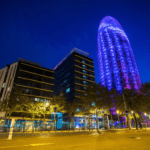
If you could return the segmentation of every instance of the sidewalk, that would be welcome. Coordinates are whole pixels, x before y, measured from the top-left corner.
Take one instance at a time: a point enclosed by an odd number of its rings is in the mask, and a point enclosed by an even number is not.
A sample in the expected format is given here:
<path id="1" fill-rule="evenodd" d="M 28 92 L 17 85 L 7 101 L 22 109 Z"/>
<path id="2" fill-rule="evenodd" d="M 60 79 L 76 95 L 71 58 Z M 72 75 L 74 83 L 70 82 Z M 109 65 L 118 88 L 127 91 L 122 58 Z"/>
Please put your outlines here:
<path id="1" fill-rule="evenodd" d="M 26 132 L 23 133 L 23 131 L 19 132 L 13 132 L 13 137 L 18 136 L 40 136 L 44 135 L 57 136 L 73 135 L 75 135 L 79 134 L 77 135 L 85 134 L 90 134 L 96 131 L 96 130 L 91 131 L 87 130 L 83 131 L 85 130 L 79 130 L 81 131 L 77 130 L 74 131 L 72 130 L 67 131 L 66 130 L 64 131 L 49 131 L 51 132 L 47 131 L 44 131 L 40 132 L 42 131 L 38 131 L 30 132 L 32 131 Z M 10 132 L 1 132 L 0 134 L 0 138 L 3 137 L 7 137 L 9 133 Z"/>
<path id="2" fill-rule="evenodd" d="M 80 130 L 76 130 L 72 131 L 74 130 L 56 131 L 33 131 L 35 132 L 28 131 L 27 133 L 27 131 L 23 133 L 23 131 L 19 132 L 13 132 L 13 137 L 20 136 L 41 136 L 45 135 L 54 136 L 62 136 L 71 135 L 75 135 L 88 134 L 86 135 L 93 133 L 97 133 L 97 130 L 95 129 L 93 130 L 82 130 L 78 131 Z M 130 131 L 127 127 L 127 129 L 108 129 L 106 130 L 102 129 L 104 130 L 99 129 L 100 132 L 103 133 L 116 133 L 127 132 L 125 133 L 132 132 L 148 131 L 150 131 L 150 128 L 146 128 L 145 130 L 145 128 L 136 130 L 136 128 L 132 128 Z M 10 132 L 0 132 L 0 138 L 5 137 L 7 137 L 9 133 Z"/>

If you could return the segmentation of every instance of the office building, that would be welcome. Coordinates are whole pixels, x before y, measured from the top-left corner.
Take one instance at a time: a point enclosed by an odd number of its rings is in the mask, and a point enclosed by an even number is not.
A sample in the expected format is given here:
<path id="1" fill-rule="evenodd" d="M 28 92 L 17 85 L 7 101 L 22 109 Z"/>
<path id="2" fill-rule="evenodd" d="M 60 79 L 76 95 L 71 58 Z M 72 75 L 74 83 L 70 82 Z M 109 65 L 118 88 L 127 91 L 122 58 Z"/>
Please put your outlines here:
<path id="1" fill-rule="evenodd" d="M 57 95 L 59 95 L 61 91 L 63 92 L 65 97 L 66 97 L 66 100 L 72 102 L 75 100 L 78 105 L 80 103 L 80 99 L 81 93 L 83 93 L 87 87 L 88 84 L 92 84 L 95 83 L 95 82 L 94 64 L 93 59 L 92 59 L 88 57 L 89 55 L 88 53 L 81 50 L 77 48 L 73 48 L 70 52 L 70 53 L 65 56 L 54 69 L 55 70 L 54 93 Z"/>
<path id="2" fill-rule="evenodd" d="M 115 88 L 117 91 L 121 91 L 126 88 L 127 89 L 133 89 L 137 90 L 141 87 L 142 83 L 138 69 L 132 49 L 128 38 L 126 34 L 121 26 L 117 20 L 110 16 L 105 16 L 100 23 L 98 30 L 97 45 L 98 43 L 98 52 L 97 56 L 98 56 L 99 71 L 100 83 L 109 89 Z"/>
<path id="3" fill-rule="evenodd" d="M 23 93 L 22 94 L 28 96 L 29 100 L 34 101 L 50 102 L 50 99 L 51 101 L 53 95 L 54 77 L 54 70 L 45 68 L 40 66 L 40 64 L 22 59 L 19 59 L 19 61 L 14 63 L 10 65 L 8 65 L 4 68 L 0 70 L 0 101 L 6 100 L 14 87 L 16 86 L 20 88 L 18 89 L 22 89 Z"/>

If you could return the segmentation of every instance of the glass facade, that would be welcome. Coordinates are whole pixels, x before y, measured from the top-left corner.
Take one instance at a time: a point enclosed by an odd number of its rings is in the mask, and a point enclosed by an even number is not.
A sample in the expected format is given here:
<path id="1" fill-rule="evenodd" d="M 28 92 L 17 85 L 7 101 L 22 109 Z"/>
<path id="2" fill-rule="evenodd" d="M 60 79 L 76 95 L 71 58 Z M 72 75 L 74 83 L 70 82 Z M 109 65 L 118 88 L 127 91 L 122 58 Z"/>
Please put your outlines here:
<path id="1" fill-rule="evenodd" d="M 126 34 L 121 26 L 117 20 L 110 16 L 105 16 L 100 23 L 98 30 L 98 35 L 97 39 L 98 47 L 98 55 L 99 72 L 100 80 L 101 84 L 108 88 L 109 90 L 113 88 L 114 88 L 118 91 L 122 91 L 125 88 L 130 89 L 134 89 L 138 90 L 141 87 L 142 83 L 138 69 L 134 56 L 129 40 Z"/>

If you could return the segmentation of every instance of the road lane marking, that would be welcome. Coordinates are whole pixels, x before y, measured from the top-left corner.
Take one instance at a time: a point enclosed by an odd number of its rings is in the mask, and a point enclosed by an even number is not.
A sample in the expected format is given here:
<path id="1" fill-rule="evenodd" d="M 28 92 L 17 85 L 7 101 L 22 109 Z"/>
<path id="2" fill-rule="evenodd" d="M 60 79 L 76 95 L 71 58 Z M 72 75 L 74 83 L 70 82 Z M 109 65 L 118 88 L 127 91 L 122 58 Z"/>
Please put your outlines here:
<path id="1" fill-rule="evenodd" d="M 36 144 L 32 144 L 26 145 L 12 146 L 0 147 L 0 150 L 2 148 L 6 148 L 17 147 L 30 146 L 39 146 L 44 145 L 55 144 L 53 143 L 40 143 Z"/>
<path id="2" fill-rule="evenodd" d="M 37 144 L 29 144 L 32 146 L 37 146 L 44 145 L 55 144 L 53 143 L 39 143 Z"/>
<path id="3" fill-rule="evenodd" d="M 0 147 L 0 148 L 4 148 L 15 147 L 21 147 L 19 146 L 7 146 L 5 147 Z M 21 146 L 22 146 L 22 145 L 21 144 Z"/>

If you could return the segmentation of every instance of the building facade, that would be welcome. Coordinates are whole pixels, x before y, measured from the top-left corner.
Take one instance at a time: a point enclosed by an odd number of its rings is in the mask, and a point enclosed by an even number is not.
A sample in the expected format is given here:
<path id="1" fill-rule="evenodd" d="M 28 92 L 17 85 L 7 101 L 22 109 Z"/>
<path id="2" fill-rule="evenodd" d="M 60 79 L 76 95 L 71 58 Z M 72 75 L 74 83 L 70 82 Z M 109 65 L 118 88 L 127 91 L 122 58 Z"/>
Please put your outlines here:
<path id="1" fill-rule="evenodd" d="M 77 102 L 81 101 L 80 100 L 81 93 L 83 93 L 87 87 L 88 84 L 92 84 L 95 83 L 95 82 L 94 64 L 93 59 L 92 59 L 88 57 L 89 54 L 77 48 L 73 48 L 68 55 L 64 58 L 62 60 L 54 69 L 55 69 L 55 79 L 54 84 L 55 82 L 54 89 L 54 93 L 57 95 L 59 95 L 61 91 L 63 92 L 65 97 L 66 97 L 66 100 L 73 102 L 74 100 Z"/>
<path id="2" fill-rule="evenodd" d="M 19 59 L 19 61 L 8 66 L 0 70 L 0 99 L 1 101 L 6 100 L 13 88 L 15 86 L 19 87 L 23 92 L 22 94 L 28 96 L 29 100 L 35 101 L 50 102 L 50 99 L 51 101 L 53 95 L 54 79 L 54 70 L 48 69 L 40 66 L 40 64 L 29 61 L 23 59 Z"/>
<path id="3" fill-rule="evenodd" d="M 123 29 L 117 20 L 110 16 L 105 16 L 100 23 L 98 30 L 97 45 L 98 43 L 98 52 L 97 56 L 98 56 L 99 71 L 100 83 L 109 89 L 115 88 L 117 91 L 121 91 L 125 88 L 130 89 L 134 89 L 138 90 L 141 87 L 142 83 L 138 69 L 134 56 L 129 40 Z"/>

